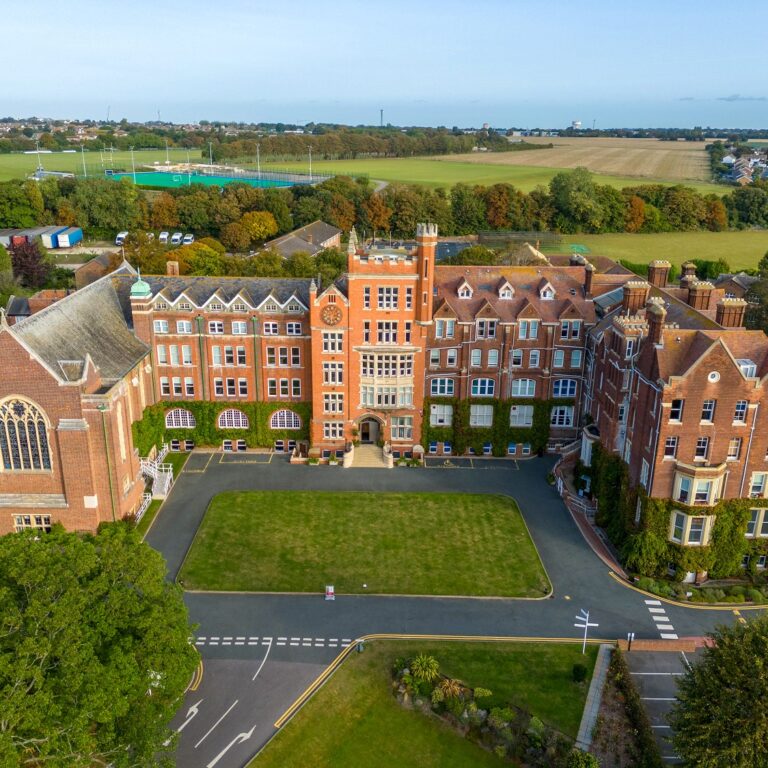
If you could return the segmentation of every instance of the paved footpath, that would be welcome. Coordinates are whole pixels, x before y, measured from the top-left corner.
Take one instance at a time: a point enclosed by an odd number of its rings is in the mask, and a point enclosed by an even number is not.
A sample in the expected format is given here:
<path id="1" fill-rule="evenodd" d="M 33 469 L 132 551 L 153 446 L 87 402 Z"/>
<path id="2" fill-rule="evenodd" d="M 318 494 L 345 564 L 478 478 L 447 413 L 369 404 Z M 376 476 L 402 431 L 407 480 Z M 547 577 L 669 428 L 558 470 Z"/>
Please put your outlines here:
<path id="1" fill-rule="evenodd" d="M 462 466 L 374 470 L 292 466 L 284 458 L 243 465 L 220 461 L 220 454 L 193 454 L 146 539 L 167 558 L 170 575 L 175 577 L 212 497 L 226 490 L 297 490 L 503 493 L 516 498 L 555 590 L 551 598 L 540 601 L 338 595 L 335 602 L 327 602 L 319 595 L 185 593 L 192 621 L 199 625 L 196 643 L 205 663 L 202 684 L 187 695 L 173 725 L 182 732 L 176 763 L 187 768 L 240 768 L 274 732 L 274 722 L 348 642 L 371 633 L 433 634 L 489 636 L 575 637 L 574 616 L 583 608 L 591 610 L 590 620 L 600 624 L 594 635 L 612 641 L 633 630 L 637 639 L 701 635 L 734 617 L 732 611 L 700 611 L 668 605 L 648 605 L 645 597 L 609 577 L 607 567 L 588 547 L 556 492 L 544 481 L 554 462 L 549 457 L 522 462 L 473 462 L 476 467 Z"/>

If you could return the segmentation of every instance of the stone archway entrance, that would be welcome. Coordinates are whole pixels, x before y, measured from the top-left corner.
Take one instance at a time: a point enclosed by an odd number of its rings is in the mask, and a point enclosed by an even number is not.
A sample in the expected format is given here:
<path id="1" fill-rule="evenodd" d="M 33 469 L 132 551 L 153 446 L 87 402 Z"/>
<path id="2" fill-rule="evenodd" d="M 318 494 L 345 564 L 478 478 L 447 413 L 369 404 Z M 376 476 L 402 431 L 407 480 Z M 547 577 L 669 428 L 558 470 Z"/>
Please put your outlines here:
<path id="1" fill-rule="evenodd" d="M 381 425 L 378 419 L 374 417 L 365 417 L 359 421 L 360 442 L 364 444 L 375 444 L 379 441 L 381 433 Z"/>

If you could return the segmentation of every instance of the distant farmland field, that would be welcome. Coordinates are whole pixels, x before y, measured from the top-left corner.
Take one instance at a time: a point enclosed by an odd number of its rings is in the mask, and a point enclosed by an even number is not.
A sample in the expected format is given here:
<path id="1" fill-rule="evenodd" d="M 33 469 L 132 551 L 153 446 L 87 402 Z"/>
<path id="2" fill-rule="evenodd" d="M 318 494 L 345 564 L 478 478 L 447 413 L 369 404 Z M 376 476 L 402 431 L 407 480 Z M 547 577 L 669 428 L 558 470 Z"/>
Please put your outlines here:
<path id="1" fill-rule="evenodd" d="M 112 154 L 108 152 L 101 153 L 97 150 L 85 151 L 84 156 L 88 175 L 103 175 L 104 169 L 110 167 L 131 170 L 131 155 L 129 151 L 116 151 Z M 38 158 L 36 154 L 0 154 L 0 181 L 27 177 L 37 169 Z M 53 152 L 49 154 L 41 153 L 40 158 L 44 169 L 48 171 L 61 171 L 83 175 L 83 156 L 79 150 L 74 153 Z M 144 164 L 164 164 L 166 159 L 166 150 L 136 150 L 133 155 L 137 170 Z M 172 163 L 187 162 L 187 149 L 169 149 L 168 156 Z M 190 150 L 190 159 L 194 162 L 201 162 L 201 154 L 199 149 Z"/>
<path id="2" fill-rule="evenodd" d="M 584 167 L 597 174 L 640 177 L 644 179 L 684 182 L 709 182 L 711 178 L 708 159 L 704 142 L 672 142 L 653 139 L 628 139 L 605 137 L 586 138 L 560 137 L 525 137 L 526 142 L 537 144 L 554 144 L 552 148 L 539 151 L 502 153 L 479 153 L 451 156 L 451 159 L 482 164 L 568 168 Z"/>

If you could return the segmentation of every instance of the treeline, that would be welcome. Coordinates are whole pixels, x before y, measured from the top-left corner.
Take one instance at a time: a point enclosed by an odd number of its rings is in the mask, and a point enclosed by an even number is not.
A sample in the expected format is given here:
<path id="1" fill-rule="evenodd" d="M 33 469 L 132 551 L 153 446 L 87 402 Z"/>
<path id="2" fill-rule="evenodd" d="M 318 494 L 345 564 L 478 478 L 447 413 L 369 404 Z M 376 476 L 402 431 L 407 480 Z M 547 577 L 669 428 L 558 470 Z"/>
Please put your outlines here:
<path id="1" fill-rule="evenodd" d="M 506 137 L 488 129 L 467 134 L 457 129 L 435 128 L 397 130 L 390 128 L 352 129 L 348 128 L 330 129 L 318 128 L 317 132 L 295 133 L 244 130 L 232 135 L 222 126 L 191 131 L 140 126 L 120 126 L 120 136 L 110 128 L 99 129 L 97 138 L 88 140 L 87 147 L 91 152 L 111 147 L 125 151 L 132 147 L 144 149 L 162 149 L 166 146 L 199 149 L 201 159 L 209 160 L 209 142 L 214 160 L 221 162 L 244 158 L 255 160 L 258 143 L 262 159 L 295 159 L 307 156 L 310 146 L 316 157 L 324 159 L 353 159 L 361 157 L 406 157 L 466 153 L 477 147 L 490 151 L 513 151 L 546 149 L 541 145 L 509 142 Z M 47 130 L 38 131 L 38 138 L 33 139 L 34 132 L 27 128 L 0 139 L 0 154 L 34 150 L 38 143 L 41 149 L 54 150 L 72 149 L 73 144 L 68 140 L 76 136 L 74 130 L 52 131 L 48 125 Z"/>
<path id="2" fill-rule="evenodd" d="M 301 186 L 285 189 L 260 189 L 239 183 L 222 188 L 193 185 L 174 190 L 155 191 L 138 188 L 129 180 L 49 178 L 40 182 L 14 181 L 0 183 L 0 227 L 26 227 L 52 223 L 82 227 L 90 238 L 110 238 L 119 230 L 180 230 L 219 239 L 229 251 L 246 252 L 261 241 L 321 218 L 347 232 L 354 225 L 367 234 L 390 232 L 397 238 L 411 238 L 419 221 L 435 221 L 443 235 L 473 234 L 483 230 L 558 231 L 563 233 L 662 232 L 706 230 L 768 226 L 768 183 L 758 182 L 723 196 L 703 195 L 691 187 L 649 184 L 619 189 L 595 183 L 588 171 L 578 169 L 557 174 L 547 186 L 525 193 L 506 183 L 487 187 L 458 184 L 449 189 L 393 184 L 376 194 L 366 178 L 355 180 L 340 175 L 314 187 Z M 271 218 L 252 216 L 256 213 L 269 213 Z"/>

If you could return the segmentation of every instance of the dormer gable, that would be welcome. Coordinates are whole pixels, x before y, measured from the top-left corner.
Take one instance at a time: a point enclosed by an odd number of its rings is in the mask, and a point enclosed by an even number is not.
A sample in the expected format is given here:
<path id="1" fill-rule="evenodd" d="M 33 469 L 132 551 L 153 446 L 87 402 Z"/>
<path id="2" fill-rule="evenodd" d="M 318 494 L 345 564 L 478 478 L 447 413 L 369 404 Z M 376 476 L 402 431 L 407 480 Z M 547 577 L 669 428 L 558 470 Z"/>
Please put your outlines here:
<path id="1" fill-rule="evenodd" d="M 439 306 L 433 313 L 434 319 L 456 319 L 458 315 L 446 298 L 444 299 Z"/>
<path id="2" fill-rule="evenodd" d="M 517 318 L 528 319 L 540 319 L 540 314 L 532 303 L 526 298 L 517 314 Z"/>
<path id="3" fill-rule="evenodd" d="M 489 302 L 488 300 L 485 300 L 482 305 L 479 309 L 475 314 L 476 318 L 486 319 L 487 318 L 498 319 L 499 316 L 498 313 Z"/>
<path id="4" fill-rule="evenodd" d="M 576 308 L 574 304 L 570 300 L 566 300 L 557 318 L 561 320 L 572 319 L 582 319 L 582 315 Z"/>
<path id="5" fill-rule="evenodd" d="M 226 300 L 220 295 L 218 291 L 215 291 L 204 304 L 204 309 L 211 312 L 223 312 L 226 306 Z"/>
<path id="6" fill-rule="evenodd" d="M 174 301 L 170 302 L 173 309 L 177 311 L 191 311 L 197 306 L 194 301 L 183 292 L 181 292 Z"/>
<path id="7" fill-rule="evenodd" d="M 308 308 L 304 304 L 297 296 L 294 292 L 285 304 L 283 309 L 287 312 L 291 313 L 295 313 L 306 312 Z"/>
<path id="8" fill-rule="evenodd" d="M 500 283 L 497 289 L 497 294 L 500 300 L 511 300 L 514 296 L 514 289 L 512 285 L 504 278 Z"/>
<path id="9" fill-rule="evenodd" d="M 556 297 L 556 292 L 551 282 L 545 278 L 543 278 L 538 287 L 538 292 L 540 300 L 554 300 Z"/>
<path id="10" fill-rule="evenodd" d="M 472 288 L 468 282 L 464 279 L 462 279 L 459 284 L 457 288 L 457 295 L 459 299 L 471 299 L 474 292 Z"/>
<path id="11" fill-rule="evenodd" d="M 281 304 L 270 292 L 256 309 L 259 311 L 269 313 L 276 313 L 281 311 Z"/>

